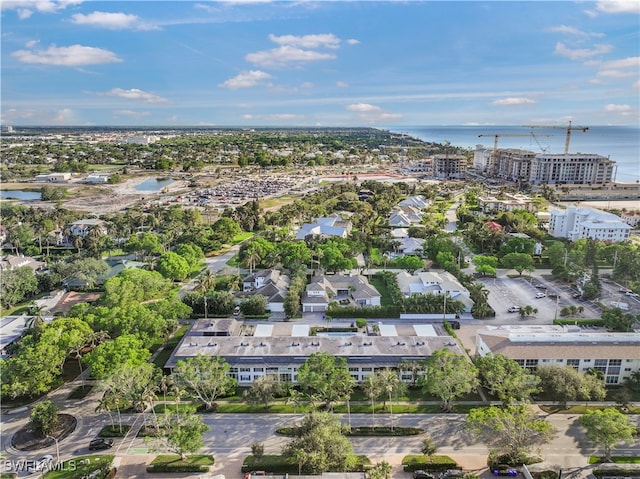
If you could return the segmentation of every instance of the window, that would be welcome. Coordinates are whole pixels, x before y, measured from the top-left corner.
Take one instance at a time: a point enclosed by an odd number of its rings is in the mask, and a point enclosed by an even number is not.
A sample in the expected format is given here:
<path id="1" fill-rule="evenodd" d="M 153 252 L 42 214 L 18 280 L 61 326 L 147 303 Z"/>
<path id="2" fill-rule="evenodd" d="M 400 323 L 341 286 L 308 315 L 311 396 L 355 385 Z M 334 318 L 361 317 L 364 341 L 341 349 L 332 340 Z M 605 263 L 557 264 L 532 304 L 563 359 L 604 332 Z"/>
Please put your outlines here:
<path id="1" fill-rule="evenodd" d="M 568 359 L 566 364 L 569 366 L 573 367 L 576 370 L 580 369 L 579 368 L 580 360 L 578 359 Z"/>
<path id="2" fill-rule="evenodd" d="M 605 379 L 606 384 L 617 384 L 618 382 L 618 376 L 606 376 L 606 381 Z"/>

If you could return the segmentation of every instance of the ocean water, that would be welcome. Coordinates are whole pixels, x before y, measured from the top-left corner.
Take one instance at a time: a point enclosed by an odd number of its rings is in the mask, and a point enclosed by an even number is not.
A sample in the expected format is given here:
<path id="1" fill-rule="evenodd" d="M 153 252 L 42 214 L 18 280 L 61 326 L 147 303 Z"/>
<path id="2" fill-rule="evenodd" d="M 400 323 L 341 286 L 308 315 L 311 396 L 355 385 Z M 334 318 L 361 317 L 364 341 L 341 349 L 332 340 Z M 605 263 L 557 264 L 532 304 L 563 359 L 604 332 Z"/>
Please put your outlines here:
<path id="1" fill-rule="evenodd" d="M 475 149 L 478 144 L 493 148 L 494 136 L 479 137 L 479 135 L 512 134 L 522 134 L 527 136 L 508 137 L 510 136 L 498 137 L 498 148 L 519 148 L 541 153 L 562 154 L 564 150 L 567 130 L 566 126 L 558 125 L 558 128 L 549 129 L 541 128 L 530 128 L 519 126 L 420 126 L 396 128 L 390 127 L 389 130 L 399 133 L 404 133 L 424 141 L 441 143 L 448 141 L 454 146 Z M 617 166 L 616 181 L 622 183 L 631 183 L 640 182 L 640 127 L 602 126 L 588 126 L 588 131 L 571 130 L 569 153 L 590 153 L 605 156 L 616 162 Z M 535 138 L 529 134 L 533 132 Z"/>

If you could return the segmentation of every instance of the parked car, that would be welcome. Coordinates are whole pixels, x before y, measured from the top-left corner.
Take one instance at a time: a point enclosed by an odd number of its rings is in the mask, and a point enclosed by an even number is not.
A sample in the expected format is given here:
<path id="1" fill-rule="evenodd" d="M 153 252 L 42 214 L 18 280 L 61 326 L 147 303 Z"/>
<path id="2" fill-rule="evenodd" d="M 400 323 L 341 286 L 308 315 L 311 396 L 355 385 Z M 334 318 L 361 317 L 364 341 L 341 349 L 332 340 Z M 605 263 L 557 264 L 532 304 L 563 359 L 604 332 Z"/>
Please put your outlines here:
<path id="1" fill-rule="evenodd" d="M 32 473 L 41 471 L 46 468 L 50 468 L 53 464 L 53 455 L 45 455 L 28 465 L 27 470 Z"/>
<path id="2" fill-rule="evenodd" d="M 97 438 L 93 440 L 92 440 L 89 445 L 89 450 L 100 450 L 112 448 L 114 443 L 113 439 L 109 438 Z"/>
<path id="3" fill-rule="evenodd" d="M 636 293 L 631 291 L 627 291 L 625 294 L 625 295 L 633 297 L 637 297 L 640 296 L 640 295 Z"/>
<path id="4" fill-rule="evenodd" d="M 448 322 L 452 329 L 457 330 L 461 329 L 460 328 L 460 324 L 459 321 L 455 321 L 456 320 L 452 321 L 448 321 Z"/>
<path id="5" fill-rule="evenodd" d="M 456 479 L 464 477 L 464 472 L 463 474 L 462 470 L 456 469 L 449 469 L 440 474 L 440 479 Z"/>
<path id="6" fill-rule="evenodd" d="M 625 293 L 625 294 L 629 292 L 631 292 L 625 288 L 620 288 L 619 291 L 621 293 Z"/>
<path id="7" fill-rule="evenodd" d="M 496 476 L 517 476 L 519 472 L 515 469 L 509 468 L 505 469 L 494 469 L 493 471 L 493 475 Z"/>
<path id="8" fill-rule="evenodd" d="M 544 298 L 548 295 L 545 293 L 540 292 L 535 294 L 535 298 L 538 299 Z"/>
<path id="9" fill-rule="evenodd" d="M 267 475 L 266 471 L 252 471 L 248 472 L 245 472 L 244 475 L 244 479 L 251 479 L 251 477 L 256 476 L 265 476 Z"/>
<path id="10" fill-rule="evenodd" d="M 423 470 L 417 470 L 413 472 L 413 479 L 435 479 L 434 475 Z"/>
<path id="11" fill-rule="evenodd" d="M 513 306 L 508 309 L 509 314 L 510 313 L 516 313 L 520 311 L 520 307 L 518 306 Z"/>
<path id="12" fill-rule="evenodd" d="M 551 299 L 560 299 L 561 297 L 560 295 L 555 293 L 553 293 L 546 295 Z"/>

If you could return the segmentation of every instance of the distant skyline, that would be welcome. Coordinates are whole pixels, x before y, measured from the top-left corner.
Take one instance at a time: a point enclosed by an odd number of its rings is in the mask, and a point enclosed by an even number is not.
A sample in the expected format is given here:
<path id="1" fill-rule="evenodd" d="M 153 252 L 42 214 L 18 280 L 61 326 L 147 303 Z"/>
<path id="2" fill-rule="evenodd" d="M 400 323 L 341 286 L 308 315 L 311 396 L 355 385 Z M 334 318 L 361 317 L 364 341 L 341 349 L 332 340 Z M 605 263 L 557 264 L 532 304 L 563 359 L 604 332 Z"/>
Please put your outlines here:
<path id="1" fill-rule="evenodd" d="M 202 1 L 161 1 L 1 0 L 2 51 L 0 124 L 30 126 L 259 126 L 380 127 L 398 130 L 407 125 L 499 125 L 560 124 L 640 126 L 640 1 L 632 0 L 558 2 L 544 1 L 455 1 L 433 2 L 401 1 L 277 1 L 260 0 Z"/>

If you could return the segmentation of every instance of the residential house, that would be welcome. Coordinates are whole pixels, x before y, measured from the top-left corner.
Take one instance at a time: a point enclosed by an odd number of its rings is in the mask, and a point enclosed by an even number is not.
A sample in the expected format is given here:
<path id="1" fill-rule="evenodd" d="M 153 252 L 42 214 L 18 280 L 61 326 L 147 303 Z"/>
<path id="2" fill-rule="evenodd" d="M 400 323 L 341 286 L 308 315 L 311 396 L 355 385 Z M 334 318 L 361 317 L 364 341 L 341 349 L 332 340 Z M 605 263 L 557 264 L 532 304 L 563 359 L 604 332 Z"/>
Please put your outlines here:
<path id="1" fill-rule="evenodd" d="M 27 266 L 36 271 L 43 267 L 46 263 L 39 261 L 32 257 L 21 255 L 8 255 L 0 260 L 0 271 L 9 271 L 18 268 Z"/>
<path id="2" fill-rule="evenodd" d="M 305 223 L 296 234 L 296 240 L 303 240 L 309 236 L 334 237 L 339 237 L 346 238 L 351 230 L 352 226 L 351 222 L 343 220 L 341 217 L 337 215 L 323 218 L 318 218 L 315 223 Z"/>
<path id="3" fill-rule="evenodd" d="M 596 330 L 584 330 L 577 326 L 562 326 L 542 325 L 536 326 L 514 325 L 491 326 L 491 327 L 477 332 L 476 339 L 477 355 L 484 356 L 491 354 L 501 354 L 515 361 L 524 368 L 534 370 L 540 365 L 570 366 L 581 372 L 594 371 L 601 372 L 607 384 L 613 385 L 620 384 L 633 373 L 640 370 L 640 333 L 619 333 Z"/>
<path id="4" fill-rule="evenodd" d="M 406 237 L 402 237 L 392 240 L 396 245 L 394 248 L 394 252 L 389 255 L 392 257 L 398 257 L 406 255 L 421 255 L 423 252 L 423 247 L 426 240 L 421 238 Z"/>
<path id="5" fill-rule="evenodd" d="M 37 175 L 34 179 L 35 182 L 62 182 L 69 181 L 72 177 L 72 173 L 49 173 L 47 174 L 41 174 Z"/>
<path id="6" fill-rule="evenodd" d="M 450 298 L 454 300 L 461 301 L 465 306 L 465 312 L 470 312 L 474 303 L 470 298 L 470 292 L 450 273 L 445 271 L 435 272 L 431 271 L 427 272 L 418 272 L 411 274 L 406 271 L 402 271 L 397 274 L 396 279 L 401 293 L 406 297 L 417 294 L 445 294 Z"/>
<path id="7" fill-rule="evenodd" d="M 370 306 L 379 306 L 381 297 L 376 288 L 369 283 L 366 277 L 358 275 L 349 276 L 347 275 L 327 275 L 314 277 L 306 287 L 306 291 L 301 301 L 303 312 L 320 312 L 325 311 L 331 302 L 335 301 L 343 305 L 359 306 L 363 307 Z"/>
<path id="8" fill-rule="evenodd" d="M 284 300 L 288 291 L 290 280 L 289 276 L 277 270 L 269 269 L 253 273 L 243 279 L 243 291 L 237 295 L 240 297 L 246 297 L 254 295 L 264 295 L 267 299 L 267 309 L 272 312 L 284 312 Z"/>
<path id="9" fill-rule="evenodd" d="M 107 232 L 106 222 L 102 220 L 98 219 L 84 219 L 75 222 L 71 224 L 70 228 L 70 232 L 72 236 L 77 236 L 86 237 L 92 229 L 92 228 L 97 227 L 100 233 L 106 236 Z"/>

